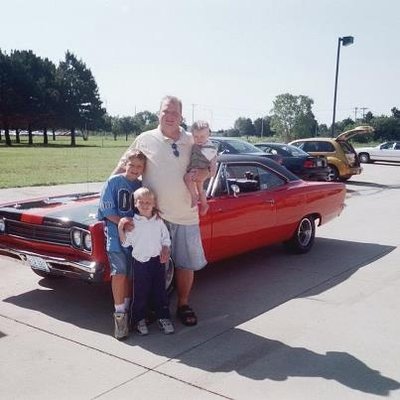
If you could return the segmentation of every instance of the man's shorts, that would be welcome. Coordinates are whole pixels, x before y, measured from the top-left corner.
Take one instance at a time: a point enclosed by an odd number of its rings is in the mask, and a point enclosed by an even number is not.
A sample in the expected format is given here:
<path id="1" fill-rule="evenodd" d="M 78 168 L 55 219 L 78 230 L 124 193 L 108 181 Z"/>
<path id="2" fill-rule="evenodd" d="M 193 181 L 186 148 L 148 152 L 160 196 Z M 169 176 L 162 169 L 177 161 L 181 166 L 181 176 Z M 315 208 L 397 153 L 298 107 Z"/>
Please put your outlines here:
<path id="1" fill-rule="evenodd" d="M 119 275 L 124 275 L 130 278 L 133 276 L 132 259 L 130 252 L 120 251 L 122 252 L 108 252 L 108 257 L 110 265 L 110 276 Z"/>
<path id="2" fill-rule="evenodd" d="M 196 271 L 201 269 L 208 263 L 205 257 L 201 239 L 200 228 L 198 224 L 192 225 L 181 225 L 172 223 L 165 221 L 171 236 L 171 255 L 176 267 L 182 269 L 186 269 Z"/>

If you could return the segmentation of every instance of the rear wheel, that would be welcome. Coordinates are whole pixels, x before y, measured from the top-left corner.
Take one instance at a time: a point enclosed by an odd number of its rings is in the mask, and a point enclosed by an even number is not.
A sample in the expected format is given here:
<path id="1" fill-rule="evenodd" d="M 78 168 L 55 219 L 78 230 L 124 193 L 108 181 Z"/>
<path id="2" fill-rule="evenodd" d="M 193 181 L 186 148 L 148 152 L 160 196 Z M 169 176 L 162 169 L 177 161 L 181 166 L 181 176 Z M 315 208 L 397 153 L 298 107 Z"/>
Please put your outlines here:
<path id="1" fill-rule="evenodd" d="M 327 179 L 327 181 L 334 181 L 338 180 L 339 176 L 339 172 L 336 166 L 329 164 L 328 167 L 329 167 L 329 171 Z"/>
<path id="2" fill-rule="evenodd" d="M 303 218 L 299 223 L 291 239 L 284 243 L 285 248 L 292 253 L 301 254 L 305 253 L 309 251 L 313 245 L 315 237 L 315 222 L 313 217 L 308 216 Z"/>
<path id="3" fill-rule="evenodd" d="M 363 163 L 369 163 L 370 161 L 370 157 L 368 153 L 360 153 L 358 156 L 360 162 Z"/>

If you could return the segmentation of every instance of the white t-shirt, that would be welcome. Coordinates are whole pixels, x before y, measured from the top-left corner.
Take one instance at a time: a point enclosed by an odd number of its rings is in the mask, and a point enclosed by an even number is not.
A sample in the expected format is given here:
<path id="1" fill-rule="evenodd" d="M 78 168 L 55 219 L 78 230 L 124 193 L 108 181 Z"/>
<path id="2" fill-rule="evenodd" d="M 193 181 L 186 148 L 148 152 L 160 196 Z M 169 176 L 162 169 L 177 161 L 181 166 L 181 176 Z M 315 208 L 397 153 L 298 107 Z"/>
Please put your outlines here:
<path id="1" fill-rule="evenodd" d="M 176 142 L 163 135 L 159 127 L 157 129 L 145 132 L 139 135 L 133 143 L 130 148 L 136 148 L 140 150 L 147 156 L 147 160 L 142 183 L 144 187 L 147 187 L 154 191 L 157 197 L 157 204 L 162 218 L 174 224 L 187 225 L 191 225 L 198 224 L 199 220 L 198 211 L 197 207 L 191 207 L 191 199 L 190 194 L 184 182 L 184 178 L 190 158 L 193 141 L 192 135 L 181 129 L 180 136 Z M 176 143 L 179 156 L 175 156 L 171 144 Z"/>
<path id="2" fill-rule="evenodd" d="M 126 238 L 122 245 L 124 247 L 132 246 L 132 256 L 137 260 L 144 263 L 153 257 L 159 256 L 163 245 L 170 247 L 171 243 L 169 232 L 162 219 L 155 216 L 149 219 L 135 213 L 134 220 L 134 229 L 126 233 Z"/>

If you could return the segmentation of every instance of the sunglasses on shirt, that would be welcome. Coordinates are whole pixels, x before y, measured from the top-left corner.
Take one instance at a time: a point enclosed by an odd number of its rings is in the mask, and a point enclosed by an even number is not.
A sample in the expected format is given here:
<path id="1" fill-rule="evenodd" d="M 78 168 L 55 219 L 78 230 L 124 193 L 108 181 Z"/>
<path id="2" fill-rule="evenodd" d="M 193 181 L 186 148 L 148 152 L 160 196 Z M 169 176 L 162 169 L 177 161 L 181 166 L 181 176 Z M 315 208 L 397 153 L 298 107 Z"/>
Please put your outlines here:
<path id="1" fill-rule="evenodd" d="M 171 145 L 173 152 L 173 153 L 175 157 L 179 157 L 180 154 L 176 143 L 172 143 Z"/>

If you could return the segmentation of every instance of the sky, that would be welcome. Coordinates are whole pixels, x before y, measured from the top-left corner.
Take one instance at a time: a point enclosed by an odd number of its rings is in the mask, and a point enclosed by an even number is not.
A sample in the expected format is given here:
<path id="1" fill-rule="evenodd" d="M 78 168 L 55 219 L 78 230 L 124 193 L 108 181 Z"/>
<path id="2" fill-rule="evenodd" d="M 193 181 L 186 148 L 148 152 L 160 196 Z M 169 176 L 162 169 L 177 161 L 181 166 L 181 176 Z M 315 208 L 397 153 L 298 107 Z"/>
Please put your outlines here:
<path id="1" fill-rule="evenodd" d="M 146 110 L 157 112 L 162 96 L 175 95 L 183 100 L 183 114 L 187 123 L 200 118 L 209 121 L 213 130 L 232 128 L 239 116 L 254 119 L 270 114 L 275 96 L 285 93 L 310 96 L 314 101 L 313 111 L 319 123 L 331 125 L 338 37 L 354 36 L 354 45 L 340 48 L 340 64 L 337 97 L 336 121 L 349 117 L 353 119 L 369 111 L 376 115 L 390 115 L 392 106 L 400 108 L 400 0 L 147 0 L 0 0 L 1 19 L 0 30 L 0 49 L 8 53 L 13 50 L 31 50 L 41 58 L 48 58 L 56 64 L 63 59 L 66 51 L 70 50 L 90 68 L 98 84 L 100 96 L 109 114 L 123 116 Z"/>

